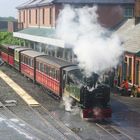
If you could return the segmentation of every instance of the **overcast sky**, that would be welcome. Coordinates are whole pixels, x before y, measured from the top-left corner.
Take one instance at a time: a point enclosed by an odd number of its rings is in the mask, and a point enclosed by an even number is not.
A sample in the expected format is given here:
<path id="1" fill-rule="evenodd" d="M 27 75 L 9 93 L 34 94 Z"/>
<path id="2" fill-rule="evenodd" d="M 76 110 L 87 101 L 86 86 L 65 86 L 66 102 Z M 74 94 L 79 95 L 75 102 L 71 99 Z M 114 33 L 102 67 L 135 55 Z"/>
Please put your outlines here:
<path id="1" fill-rule="evenodd" d="M 17 18 L 18 16 L 17 15 L 17 11 L 16 7 L 25 2 L 29 0 L 0 0 L 0 17 L 3 17 L 7 16 L 5 17 L 12 16 Z"/>

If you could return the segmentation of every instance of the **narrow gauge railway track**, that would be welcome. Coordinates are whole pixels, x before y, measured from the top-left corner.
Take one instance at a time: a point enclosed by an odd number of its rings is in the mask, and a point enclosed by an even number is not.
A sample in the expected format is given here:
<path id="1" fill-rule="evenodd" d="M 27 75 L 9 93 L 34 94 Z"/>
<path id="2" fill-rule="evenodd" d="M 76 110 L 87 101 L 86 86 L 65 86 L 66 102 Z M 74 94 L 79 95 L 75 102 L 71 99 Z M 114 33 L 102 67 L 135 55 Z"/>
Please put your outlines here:
<path id="1" fill-rule="evenodd" d="M 134 140 L 134 138 L 133 138 L 124 132 L 115 127 L 113 124 L 109 124 L 109 122 L 105 121 L 101 123 L 96 123 L 96 126 L 100 127 L 102 129 L 110 135 L 116 140 Z"/>
<path id="2" fill-rule="evenodd" d="M 34 110 L 32 111 L 36 111 L 34 112 L 38 114 L 37 115 L 41 116 L 44 121 L 45 124 L 45 122 L 47 123 L 49 122 L 52 126 L 56 128 L 67 140 L 81 140 L 81 138 L 68 128 L 60 121 L 55 118 L 51 115 L 47 109 L 42 106 L 34 106 L 30 107 Z"/>
<path id="3" fill-rule="evenodd" d="M 47 140 L 55 140 L 52 137 L 47 134 L 44 133 L 38 129 L 32 126 L 28 123 L 23 120 L 18 116 L 14 113 L 7 107 L 2 103 L 0 101 L 0 112 L 1 110 L 0 117 L 2 117 L 5 121 L 6 119 L 7 124 L 8 124 L 13 127 L 13 128 L 21 133 L 26 135 L 27 132 L 28 136 L 32 137 L 32 139 L 37 140 L 46 140 L 47 137 Z"/>
<path id="4" fill-rule="evenodd" d="M 78 136 L 68 128 L 62 123 L 54 118 L 49 112 L 49 111 L 42 106 L 29 106 L 29 107 L 35 114 L 41 118 L 44 123 L 53 130 L 53 128 L 55 128 L 57 133 L 60 135 L 61 139 L 68 140 L 80 140 L 82 139 Z M 38 138 L 38 140 L 46 140 L 47 137 L 47 140 L 54 140 L 54 138 L 38 129 L 33 126 L 32 126 L 28 123 L 23 120 L 18 116 L 10 110 L 10 109 L 0 102 L 1 109 L 5 110 L 9 114 L 11 114 L 9 118 L 16 118 L 22 122 L 27 125 L 31 128 L 30 130 L 32 133 L 32 129 L 34 131 L 41 136 L 41 139 Z M 16 128 L 23 129 L 19 127 L 21 126 L 17 126 L 18 127 Z"/>
<path id="5" fill-rule="evenodd" d="M 60 135 L 61 137 L 61 139 L 70 140 L 80 140 L 82 139 L 69 129 L 62 123 L 57 120 L 51 115 L 50 114 L 44 107 L 40 106 L 34 106 L 30 107 L 31 110 L 42 119 L 43 122 L 48 126 L 53 129 L 53 126 Z M 0 103 L 1 109 L 3 108 L 8 114 L 12 114 L 8 116 L 12 116 L 9 118 L 16 118 L 22 122 L 27 125 L 34 131 L 37 133 L 38 133 L 43 137 L 48 139 L 49 140 L 54 140 L 54 138 L 53 138 L 40 130 L 28 124 L 18 116 L 14 113 L 7 107 L 4 104 Z M 18 128 L 20 127 L 19 125 Z M 43 140 L 42 138 L 41 140 Z"/>

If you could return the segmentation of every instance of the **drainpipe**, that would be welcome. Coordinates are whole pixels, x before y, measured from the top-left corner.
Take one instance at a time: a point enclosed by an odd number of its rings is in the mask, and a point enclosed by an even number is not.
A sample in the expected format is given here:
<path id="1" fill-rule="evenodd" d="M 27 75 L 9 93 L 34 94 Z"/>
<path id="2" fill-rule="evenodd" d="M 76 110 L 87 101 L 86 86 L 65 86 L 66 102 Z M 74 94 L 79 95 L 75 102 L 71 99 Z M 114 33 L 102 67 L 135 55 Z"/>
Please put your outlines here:
<path id="1" fill-rule="evenodd" d="M 136 76 L 135 73 L 136 75 L 136 63 L 135 65 L 136 61 L 136 56 L 134 54 L 133 60 L 134 58 L 133 63 L 133 67 L 132 65 L 133 69 L 133 84 L 136 84 L 136 78 L 135 80 Z"/>

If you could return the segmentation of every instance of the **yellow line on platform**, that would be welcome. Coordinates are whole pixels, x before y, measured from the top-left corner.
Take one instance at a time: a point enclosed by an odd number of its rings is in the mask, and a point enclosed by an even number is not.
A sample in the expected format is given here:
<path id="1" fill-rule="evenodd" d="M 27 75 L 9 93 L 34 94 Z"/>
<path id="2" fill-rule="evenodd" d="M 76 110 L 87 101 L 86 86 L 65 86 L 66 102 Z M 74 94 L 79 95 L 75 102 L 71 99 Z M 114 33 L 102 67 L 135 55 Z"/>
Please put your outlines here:
<path id="1" fill-rule="evenodd" d="M 17 84 L 8 76 L 0 70 L 0 77 L 14 90 L 25 102 L 29 105 L 39 105 L 39 103 L 34 99 L 22 88 Z"/>

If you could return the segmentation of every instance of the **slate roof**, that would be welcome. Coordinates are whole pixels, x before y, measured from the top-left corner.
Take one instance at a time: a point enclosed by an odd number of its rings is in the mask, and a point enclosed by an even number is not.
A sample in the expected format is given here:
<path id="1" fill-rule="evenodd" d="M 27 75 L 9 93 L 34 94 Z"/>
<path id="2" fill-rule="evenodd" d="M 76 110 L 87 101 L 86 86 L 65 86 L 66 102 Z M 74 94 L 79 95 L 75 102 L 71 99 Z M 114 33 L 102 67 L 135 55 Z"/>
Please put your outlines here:
<path id="1" fill-rule="evenodd" d="M 55 4 L 134 4 L 135 2 L 135 0 L 29 0 L 31 1 L 27 1 L 27 2 L 22 4 L 17 7 L 17 9 L 21 9 L 25 8 L 36 7 L 40 6 L 49 5 L 54 3 Z"/>
<path id="2" fill-rule="evenodd" d="M 136 19 L 129 19 L 114 33 L 117 33 L 120 37 L 121 38 L 123 43 L 122 46 L 123 46 L 125 51 L 130 53 L 134 53 L 134 54 L 139 52 L 140 50 L 140 24 L 135 25 L 134 20 Z"/>
<path id="3" fill-rule="evenodd" d="M 55 3 L 86 3 L 101 4 L 134 4 L 135 0 L 54 0 Z"/>

